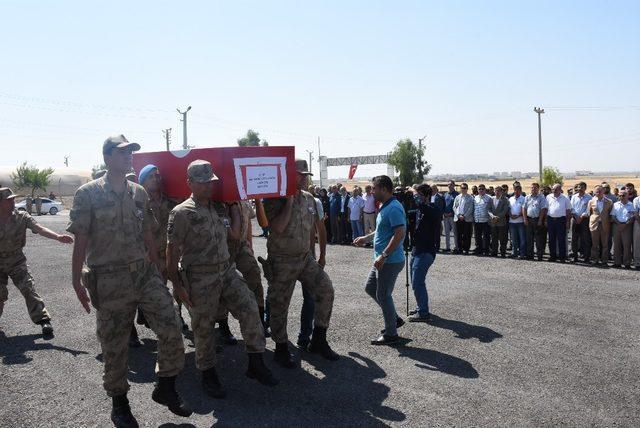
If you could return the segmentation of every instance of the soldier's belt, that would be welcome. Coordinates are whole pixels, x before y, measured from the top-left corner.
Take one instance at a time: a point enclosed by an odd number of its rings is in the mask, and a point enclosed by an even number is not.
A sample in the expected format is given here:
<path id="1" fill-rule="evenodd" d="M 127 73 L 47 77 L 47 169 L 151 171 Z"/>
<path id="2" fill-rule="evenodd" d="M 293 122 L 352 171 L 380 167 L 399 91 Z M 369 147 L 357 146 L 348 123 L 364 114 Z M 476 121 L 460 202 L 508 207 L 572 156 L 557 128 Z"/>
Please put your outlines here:
<path id="1" fill-rule="evenodd" d="M 228 262 L 223 262 L 223 263 L 200 265 L 189 266 L 185 269 L 191 273 L 218 273 L 224 271 L 230 266 Z"/>
<path id="2" fill-rule="evenodd" d="M 145 265 L 145 259 L 140 259 L 133 262 L 126 264 L 106 265 L 90 266 L 91 270 L 99 274 L 114 272 L 128 272 L 132 273 L 137 271 L 142 270 Z"/>

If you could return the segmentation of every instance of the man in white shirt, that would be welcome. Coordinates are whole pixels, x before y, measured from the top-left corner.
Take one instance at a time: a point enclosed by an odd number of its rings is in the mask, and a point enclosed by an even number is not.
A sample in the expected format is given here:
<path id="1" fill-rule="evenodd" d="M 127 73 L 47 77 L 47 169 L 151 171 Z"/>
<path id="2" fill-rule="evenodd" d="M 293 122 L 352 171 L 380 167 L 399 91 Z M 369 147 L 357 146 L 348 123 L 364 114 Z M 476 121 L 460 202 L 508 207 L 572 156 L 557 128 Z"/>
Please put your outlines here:
<path id="1" fill-rule="evenodd" d="M 363 231 L 365 235 L 375 231 L 376 224 L 376 218 L 377 208 L 375 199 L 372 193 L 372 186 L 368 184 L 365 188 L 365 194 L 363 197 L 365 203 L 363 209 L 364 231 Z"/>
<path id="2" fill-rule="evenodd" d="M 566 240 L 566 235 L 569 225 L 568 220 L 571 215 L 571 204 L 568 198 L 562 194 L 562 186 L 557 183 L 552 186 L 552 193 L 547 196 L 547 203 L 548 207 L 547 218 L 547 226 L 549 238 L 549 244 L 550 262 L 554 262 L 558 260 L 565 262 L 567 257 Z"/>
<path id="3" fill-rule="evenodd" d="M 526 237 L 523 213 L 523 207 L 525 203 L 525 198 L 522 194 L 522 187 L 517 183 L 514 187 L 514 194 L 509 199 L 510 208 L 509 217 L 509 226 L 512 242 L 512 250 L 513 252 L 511 258 L 515 258 L 526 259 Z"/>
<path id="4" fill-rule="evenodd" d="M 620 200 L 615 203 L 611 212 L 613 227 L 613 249 L 614 267 L 621 267 L 622 262 L 629 270 L 631 266 L 631 258 L 632 230 L 636 215 L 634 208 L 634 204 L 628 200 L 628 190 L 622 190 L 619 195 Z"/>
<path id="5" fill-rule="evenodd" d="M 571 200 L 573 224 L 572 229 L 572 243 L 573 261 L 578 263 L 578 252 L 583 256 L 585 263 L 590 263 L 591 247 L 591 236 L 589 228 L 589 211 L 588 207 L 589 201 L 593 198 L 588 194 L 586 194 L 586 183 L 581 182 L 576 185 L 577 191 L 572 197 Z"/>
<path id="6" fill-rule="evenodd" d="M 361 195 L 361 190 L 359 187 L 355 187 L 352 193 L 352 197 L 350 198 L 348 203 L 349 211 L 349 219 L 351 223 L 352 234 L 353 240 L 363 235 L 363 223 L 362 219 L 363 209 L 365 202 Z"/>
<path id="7" fill-rule="evenodd" d="M 637 196 L 633 202 L 635 221 L 633 229 L 633 248 L 635 269 L 640 271 L 640 196 Z"/>

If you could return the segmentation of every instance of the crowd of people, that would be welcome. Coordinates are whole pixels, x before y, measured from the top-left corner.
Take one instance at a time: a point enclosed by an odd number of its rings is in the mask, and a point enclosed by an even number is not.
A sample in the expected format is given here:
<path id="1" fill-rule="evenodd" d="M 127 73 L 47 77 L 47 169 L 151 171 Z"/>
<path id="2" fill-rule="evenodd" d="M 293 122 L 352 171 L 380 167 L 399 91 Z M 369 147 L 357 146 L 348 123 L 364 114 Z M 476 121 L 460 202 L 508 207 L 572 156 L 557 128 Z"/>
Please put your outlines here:
<path id="1" fill-rule="evenodd" d="M 246 376 L 270 387 L 279 383 L 263 359 L 267 336 L 275 342 L 274 363 L 291 370 L 299 365 L 289 348 L 287 329 L 290 302 L 296 281 L 302 284 L 303 300 L 297 346 L 333 362 L 340 358 L 326 340 L 335 298 L 332 282 L 325 269 L 327 243 L 373 247 L 374 259 L 363 288 L 382 311 L 385 329 L 370 344 L 389 345 L 398 342 L 397 329 L 406 322 L 396 313 L 392 295 L 396 278 L 409 261 L 416 306 L 409 316 L 409 322 L 430 322 L 426 276 L 439 251 L 468 255 L 474 236 L 476 256 L 506 257 L 511 236 L 511 258 L 542 260 L 548 242 L 550 261 L 566 261 L 569 229 L 573 259 L 607 266 L 612 247 L 614 266 L 631 266 L 635 250 L 635 268 L 640 270 L 640 198 L 630 182 L 614 196 L 606 183 L 595 187 L 590 195 L 582 182 L 566 197 L 560 184 L 541 189 L 535 182 L 526 196 L 519 183 L 493 188 L 480 185 L 471 189 L 463 182 L 458 189 L 452 180 L 447 192 L 439 192 L 436 185 L 421 184 L 407 188 L 394 188 L 390 176 L 377 176 L 363 189 L 355 187 L 349 192 L 340 183 L 325 189 L 309 185 L 310 174 L 306 160 L 295 159 L 296 187 L 292 196 L 254 201 L 258 220 L 267 239 L 267 259 L 254 256 L 250 219 L 256 215 L 248 201 L 218 202 L 210 199 L 216 176 L 209 161 L 195 159 L 185 171 L 191 194 L 185 201 L 172 201 L 162 191 L 162 171 L 151 163 L 132 175 L 132 153 L 141 148 L 121 135 L 108 138 L 101 149 L 107 169 L 104 174 L 77 189 L 66 234 L 59 234 L 39 225 L 28 212 L 16 212 L 13 191 L 0 187 L 0 231 L 5 238 L 0 243 L 0 316 L 8 297 L 7 284 L 9 276 L 24 297 L 32 320 L 47 335 L 52 335 L 51 315 L 36 290 L 23 253 L 26 229 L 74 247 L 71 265 L 73 290 L 86 312 L 96 311 L 97 335 L 104 361 L 103 387 L 112 399 L 111 419 L 116 427 L 138 427 L 128 402 L 127 352 L 138 341 L 134 320 L 153 330 L 159 340 L 156 369 L 158 379 L 151 398 L 177 415 L 188 417 L 193 411 L 176 390 L 175 382 L 185 363 L 182 330 L 189 328 L 180 311 L 184 304 L 189 314 L 194 338 L 196 367 L 200 370 L 203 390 L 214 399 L 227 396 L 216 368 L 219 333 L 225 344 L 237 343 L 226 322 L 230 312 L 239 322 L 248 360 Z M 259 263 L 268 285 L 265 296 Z M 441 248 L 443 231 L 445 246 Z"/>
<path id="2" fill-rule="evenodd" d="M 542 261 L 548 253 L 548 261 L 583 263 L 604 267 L 610 266 L 640 269 L 640 199 L 633 183 L 612 189 L 606 181 L 588 191 L 586 183 L 579 182 L 565 193 L 561 184 L 557 183 L 552 186 L 541 186 L 534 182 L 526 194 L 518 180 L 510 187 L 506 184 L 494 187 L 482 184 L 469 188 L 468 184 L 449 181 L 447 191 L 440 192 L 437 185 L 431 185 L 432 193 L 429 202 L 438 212 L 436 250 L 443 253 L 511 258 Z M 341 183 L 327 187 L 312 186 L 308 189 L 321 202 L 324 209 L 329 244 L 351 244 L 354 240 L 375 230 L 375 220 L 380 208 L 372 193 L 372 185 L 367 185 L 364 192 L 356 185 L 350 193 Z M 414 198 L 418 185 L 405 188 L 396 187 L 393 194 L 404 207 L 408 222 L 407 245 L 413 229 L 413 214 L 416 210 Z"/>

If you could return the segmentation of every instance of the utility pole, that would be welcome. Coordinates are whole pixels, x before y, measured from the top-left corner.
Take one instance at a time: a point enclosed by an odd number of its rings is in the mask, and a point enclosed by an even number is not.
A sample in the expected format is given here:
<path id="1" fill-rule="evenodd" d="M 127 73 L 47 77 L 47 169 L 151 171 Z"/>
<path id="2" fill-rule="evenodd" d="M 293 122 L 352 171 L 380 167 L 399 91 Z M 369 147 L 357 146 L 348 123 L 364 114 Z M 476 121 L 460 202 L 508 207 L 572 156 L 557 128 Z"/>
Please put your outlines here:
<path id="1" fill-rule="evenodd" d="M 320 137 L 318 137 L 317 141 L 318 147 L 318 151 L 319 169 L 319 173 L 320 187 L 324 186 L 323 185 L 322 180 L 322 171 L 321 160 L 320 141 Z"/>
<path id="2" fill-rule="evenodd" d="M 65 156 L 64 159 L 64 163 L 67 168 L 69 165 L 69 156 Z"/>
<path id="3" fill-rule="evenodd" d="M 539 177 L 540 183 L 542 183 L 543 175 L 542 151 L 542 147 L 541 124 L 541 114 L 545 114 L 544 108 L 534 107 L 534 112 L 537 113 L 538 117 L 538 126 L 539 148 Z"/>
<path id="4" fill-rule="evenodd" d="M 187 143 L 187 113 L 191 110 L 192 106 L 188 106 L 188 108 L 183 112 L 182 112 L 178 109 L 176 109 L 178 113 L 182 115 L 181 123 L 182 121 L 183 123 L 183 149 L 189 149 L 189 147 Z"/>
<path id="5" fill-rule="evenodd" d="M 421 184 L 424 180 L 423 171 L 422 167 L 423 167 L 422 155 L 418 161 L 418 170 Z M 426 139 L 427 135 L 425 135 L 421 138 L 419 138 L 418 143 L 418 147 L 421 152 L 422 150 L 422 141 Z"/>
<path id="6" fill-rule="evenodd" d="M 309 155 L 309 172 L 312 172 L 312 167 L 313 155 L 313 151 L 306 150 L 306 151 Z"/>
<path id="7" fill-rule="evenodd" d="M 166 150 L 169 151 L 170 151 L 171 134 L 172 128 L 170 128 L 162 130 L 162 132 L 166 142 Z"/>

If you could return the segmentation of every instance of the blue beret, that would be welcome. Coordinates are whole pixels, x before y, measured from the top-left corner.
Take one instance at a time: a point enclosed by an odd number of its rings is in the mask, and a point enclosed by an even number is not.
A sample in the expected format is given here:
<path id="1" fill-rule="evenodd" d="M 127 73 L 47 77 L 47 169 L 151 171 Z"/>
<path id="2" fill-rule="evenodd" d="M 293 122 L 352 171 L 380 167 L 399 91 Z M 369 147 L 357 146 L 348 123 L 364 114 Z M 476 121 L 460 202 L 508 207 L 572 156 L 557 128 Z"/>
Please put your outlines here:
<path id="1" fill-rule="evenodd" d="M 142 168 L 138 176 L 138 182 L 139 184 L 143 184 L 150 172 L 157 168 L 154 164 L 149 164 Z"/>

